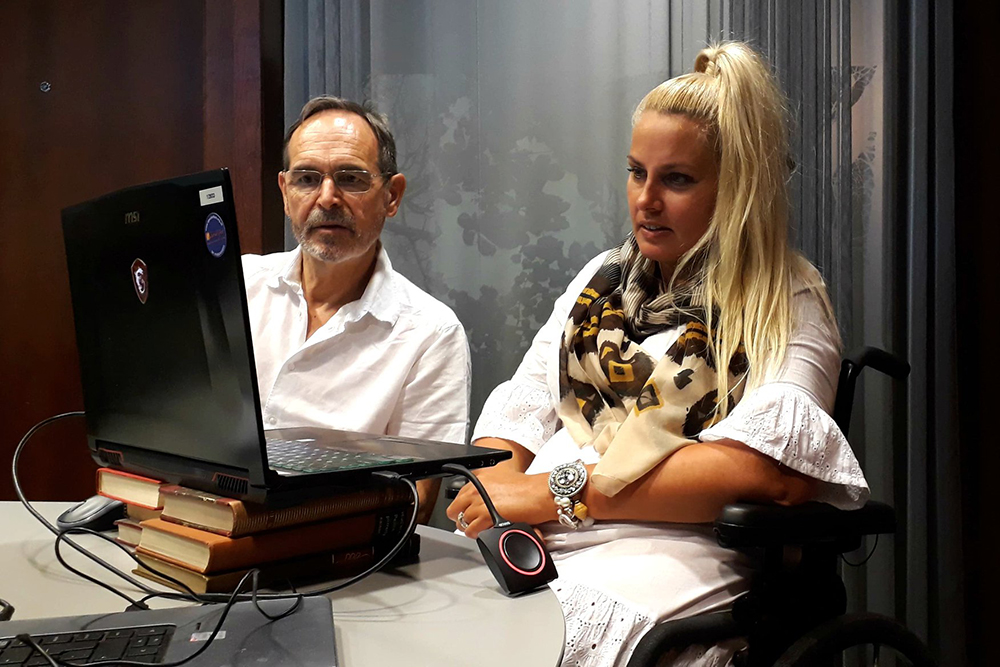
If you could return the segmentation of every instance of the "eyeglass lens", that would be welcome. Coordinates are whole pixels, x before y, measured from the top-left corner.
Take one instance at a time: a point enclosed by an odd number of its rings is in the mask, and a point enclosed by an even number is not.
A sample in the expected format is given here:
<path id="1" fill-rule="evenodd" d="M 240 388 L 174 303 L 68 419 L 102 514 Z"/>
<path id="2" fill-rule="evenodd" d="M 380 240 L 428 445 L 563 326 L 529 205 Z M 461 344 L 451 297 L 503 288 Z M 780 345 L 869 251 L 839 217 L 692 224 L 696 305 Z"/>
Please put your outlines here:
<path id="1" fill-rule="evenodd" d="M 373 178 L 372 174 L 364 170 L 341 170 L 325 173 L 319 171 L 297 169 L 288 171 L 288 185 L 301 192 L 313 192 L 321 186 L 325 176 L 329 175 L 338 189 L 347 193 L 358 194 L 366 192 L 371 189 Z"/>

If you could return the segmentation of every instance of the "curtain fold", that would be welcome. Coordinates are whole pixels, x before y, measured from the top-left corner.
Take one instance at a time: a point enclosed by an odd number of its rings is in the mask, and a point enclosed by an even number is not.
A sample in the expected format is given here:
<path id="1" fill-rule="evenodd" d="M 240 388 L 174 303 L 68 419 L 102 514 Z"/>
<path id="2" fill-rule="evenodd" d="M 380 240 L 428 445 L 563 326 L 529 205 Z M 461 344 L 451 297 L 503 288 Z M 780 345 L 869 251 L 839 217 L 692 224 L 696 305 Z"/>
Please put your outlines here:
<path id="1" fill-rule="evenodd" d="M 964 609 L 962 499 L 958 484 L 960 479 L 958 406 L 961 394 L 957 380 L 955 179 L 953 111 L 953 7 L 950 0 L 939 0 L 933 3 L 900 4 L 899 18 L 908 38 L 900 43 L 900 60 L 907 75 L 900 110 L 908 125 L 898 144 L 905 172 L 899 213 L 908 243 L 905 340 L 912 370 L 908 385 L 905 516 L 906 550 L 897 554 L 897 567 L 905 572 L 905 619 L 910 627 L 929 639 L 942 665 L 967 665 L 965 618 L 955 610 Z"/>

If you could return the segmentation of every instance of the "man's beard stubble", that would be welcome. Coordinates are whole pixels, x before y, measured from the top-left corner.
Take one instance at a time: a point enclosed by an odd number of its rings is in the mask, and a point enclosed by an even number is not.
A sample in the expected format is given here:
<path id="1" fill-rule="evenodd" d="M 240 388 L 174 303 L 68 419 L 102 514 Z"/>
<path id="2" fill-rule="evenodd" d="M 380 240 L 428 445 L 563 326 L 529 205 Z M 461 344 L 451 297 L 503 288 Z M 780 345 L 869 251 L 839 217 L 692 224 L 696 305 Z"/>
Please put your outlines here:
<path id="1" fill-rule="evenodd" d="M 293 227 L 293 234 L 303 251 L 318 259 L 327 262 L 338 262 L 353 258 L 364 253 L 370 245 L 364 235 L 359 235 L 357 221 L 353 216 L 341 209 L 318 209 L 311 212 L 301 227 Z M 350 231 L 350 236 L 337 243 L 324 243 L 309 233 L 314 229 L 332 224 Z M 381 224 L 372 228 L 380 231 Z"/>

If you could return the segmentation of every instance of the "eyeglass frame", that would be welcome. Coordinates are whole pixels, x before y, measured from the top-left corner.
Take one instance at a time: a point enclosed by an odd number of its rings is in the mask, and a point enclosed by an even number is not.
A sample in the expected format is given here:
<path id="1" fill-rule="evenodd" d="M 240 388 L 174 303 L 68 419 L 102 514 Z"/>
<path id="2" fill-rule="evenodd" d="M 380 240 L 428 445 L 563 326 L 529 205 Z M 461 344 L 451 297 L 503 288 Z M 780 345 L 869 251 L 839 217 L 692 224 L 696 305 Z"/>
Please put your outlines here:
<path id="1" fill-rule="evenodd" d="M 340 168 L 328 171 L 322 171 L 315 169 L 284 169 L 279 171 L 285 181 L 286 186 L 297 192 L 301 192 L 304 194 L 311 194 L 321 189 L 323 183 L 328 176 L 333 183 L 335 188 L 346 195 L 355 195 L 359 196 L 371 192 L 375 185 L 374 182 L 376 176 L 382 177 L 384 182 L 388 182 L 388 178 L 396 174 L 389 172 L 372 172 L 365 169 L 355 168 Z M 352 191 L 346 190 L 336 183 L 335 174 L 344 172 L 357 173 L 363 173 L 373 177 L 371 184 L 365 191 Z M 320 183 L 313 190 L 303 191 L 298 189 L 287 181 L 286 175 L 292 172 L 308 172 L 321 175 Z"/>

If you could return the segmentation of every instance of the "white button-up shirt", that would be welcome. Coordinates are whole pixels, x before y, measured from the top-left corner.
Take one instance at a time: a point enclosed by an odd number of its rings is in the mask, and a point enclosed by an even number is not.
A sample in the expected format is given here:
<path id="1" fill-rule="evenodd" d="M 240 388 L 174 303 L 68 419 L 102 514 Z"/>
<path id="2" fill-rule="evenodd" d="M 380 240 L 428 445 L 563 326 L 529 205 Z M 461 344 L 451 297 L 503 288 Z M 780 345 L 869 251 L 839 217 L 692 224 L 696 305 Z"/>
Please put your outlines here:
<path id="1" fill-rule="evenodd" d="M 310 426 L 465 443 L 467 432 L 472 363 L 464 328 L 452 310 L 394 271 L 384 249 L 380 250 L 374 272 L 361 298 L 342 307 L 307 340 L 308 312 L 301 284 L 301 249 L 290 252 L 242 256 L 264 429 Z"/>

